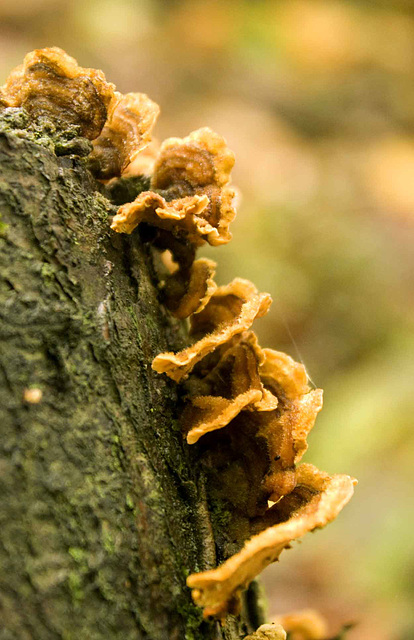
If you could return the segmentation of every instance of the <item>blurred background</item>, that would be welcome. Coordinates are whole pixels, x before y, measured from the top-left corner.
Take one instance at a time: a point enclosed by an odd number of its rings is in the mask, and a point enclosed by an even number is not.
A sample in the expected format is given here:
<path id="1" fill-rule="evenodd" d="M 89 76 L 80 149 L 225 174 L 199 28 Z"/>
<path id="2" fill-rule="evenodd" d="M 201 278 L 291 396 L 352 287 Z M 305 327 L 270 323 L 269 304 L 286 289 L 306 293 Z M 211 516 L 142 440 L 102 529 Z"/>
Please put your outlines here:
<path id="1" fill-rule="evenodd" d="M 156 137 L 183 136 L 205 124 L 224 136 L 237 156 L 232 180 L 241 193 L 232 244 L 199 252 L 219 262 L 218 280 L 222 285 L 236 276 L 246 277 L 274 297 L 272 309 L 255 327 L 263 345 L 282 350 L 303 361 L 314 384 L 325 389 L 325 406 L 310 437 L 310 449 L 305 459 L 330 472 L 347 472 L 360 480 L 354 499 L 334 524 L 297 544 L 263 574 L 271 616 L 313 606 L 328 618 L 332 636 L 346 621 L 358 623 L 348 636 L 350 640 L 409 640 L 414 638 L 414 471 L 414 389 L 414 249 L 414 3 L 410 0 L 235 0 L 205 1 L 142 0 L 0 0 L 0 84 L 33 48 L 59 45 L 85 66 L 101 68 L 121 92 L 143 91 L 160 104 L 162 112 L 156 130 Z"/>

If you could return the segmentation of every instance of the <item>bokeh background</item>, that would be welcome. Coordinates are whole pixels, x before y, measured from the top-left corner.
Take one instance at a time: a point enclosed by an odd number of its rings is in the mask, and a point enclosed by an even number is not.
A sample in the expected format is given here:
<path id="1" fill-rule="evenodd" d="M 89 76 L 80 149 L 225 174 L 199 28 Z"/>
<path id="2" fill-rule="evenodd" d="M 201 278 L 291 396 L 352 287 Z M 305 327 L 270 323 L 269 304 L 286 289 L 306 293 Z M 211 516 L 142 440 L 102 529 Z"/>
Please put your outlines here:
<path id="1" fill-rule="evenodd" d="M 225 136 L 237 159 L 233 175 L 241 194 L 232 244 L 200 253 L 219 261 L 219 281 L 223 284 L 237 275 L 253 280 L 260 289 L 271 292 L 274 301 L 270 314 L 255 325 L 262 344 L 284 351 L 303 361 L 314 384 L 325 389 L 325 406 L 312 433 L 307 460 L 330 472 L 346 472 L 360 479 L 355 497 L 335 523 L 297 545 L 264 573 L 271 617 L 305 607 L 315 607 L 329 619 L 332 636 L 344 622 L 357 621 L 349 640 L 408 640 L 414 638 L 414 429 L 414 304 L 414 3 L 409 0 L 234 0 L 140 1 L 124 0 L 0 0 L 0 84 L 30 49 L 57 44 L 86 66 L 101 68 L 120 91 L 146 91 L 163 109 L 156 131 L 156 137 L 182 136 L 205 124 Z"/>

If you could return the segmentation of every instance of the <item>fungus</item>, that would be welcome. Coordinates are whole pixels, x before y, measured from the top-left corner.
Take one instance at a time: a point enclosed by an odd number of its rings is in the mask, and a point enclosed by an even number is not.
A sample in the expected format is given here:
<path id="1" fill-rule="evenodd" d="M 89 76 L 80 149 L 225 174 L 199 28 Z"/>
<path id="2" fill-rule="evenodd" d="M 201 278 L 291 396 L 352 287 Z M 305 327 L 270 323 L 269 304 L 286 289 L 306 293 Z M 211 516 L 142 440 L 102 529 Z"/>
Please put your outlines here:
<path id="1" fill-rule="evenodd" d="M 220 187 L 227 185 L 230 179 L 230 173 L 234 165 L 234 154 L 228 149 L 224 139 L 209 128 L 205 127 L 190 133 L 187 137 L 182 139 L 174 137 L 167 139 L 162 143 L 158 160 L 156 164 L 152 186 L 156 189 L 174 189 L 178 193 L 182 188 L 185 192 L 189 188 L 197 189 L 213 185 Z"/>
<path id="2" fill-rule="evenodd" d="M 296 484 L 296 477 L 295 464 L 300 461 L 307 448 L 306 438 L 313 426 L 318 412 L 322 407 L 322 391 L 318 389 L 310 392 L 294 400 L 284 402 L 279 395 L 279 408 L 274 412 L 255 414 L 252 419 L 257 428 L 257 435 L 265 438 L 267 445 L 269 458 L 271 462 L 269 471 L 264 481 L 264 487 L 269 495 L 268 499 L 275 502 L 282 496 L 290 492 Z"/>
<path id="3" fill-rule="evenodd" d="M 98 178 L 107 179 L 120 175 L 126 168 L 151 141 L 151 133 L 159 113 L 159 106 L 149 99 L 147 95 L 142 93 L 129 93 L 125 95 L 115 91 L 115 97 L 111 103 L 107 119 L 104 127 L 98 138 L 93 141 L 94 149 L 90 156 L 90 165 Z"/>
<path id="4" fill-rule="evenodd" d="M 153 226 L 166 230 L 175 235 L 179 232 L 185 232 L 191 241 L 201 239 L 202 235 L 211 233 L 215 231 L 200 215 L 208 205 L 208 196 L 190 196 L 167 202 L 163 196 L 152 191 L 147 191 L 139 194 L 133 202 L 121 206 L 114 218 L 111 226 L 116 232 L 131 234 L 140 223 L 145 222 Z"/>
<path id="5" fill-rule="evenodd" d="M 233 515 L 228 529 L 233 531 L 235 539 L 240 540 L 241 525 L 244 531 L 241 542 L 252 534 L 252 523 L 257 517 L 265 514 L 269 504 L 292 492 L 297 485 L 297 471 L 295 466 L 301 458 L 305 448 L 297 446 L 298 438 L 296 431 L 302 428 L 308 432 L 313 424 L 316 414 L 314 405 L 320 408 L 321 391 L 317 390 L 303 396 L 305 400 L 301 413 L 297 412 L 292 420 L 281 419 L 286 415 L 286 399 L 281 395 L 272 397 L 274 402 L 279 403 L 276 410 L 272 407 L 267 411 L 260 411 L 260 407 L 252 403 L 244 407 L 224 425 L 219 422 L 227 417 L 224 413 L 215 417 L 216 422 L 211 426 L 209 419 L 212 410 L 196 415 L 188 404 L 183 411 L 182 420 L 186 429 L 193 426 L 197 427 L 196 435 L 204 437 L 199 459 L 208 477 L 210 487 L 218 501 L 227 505 Z M 191 375 L 186 385 L 195 396 L 204 394 L 204 390 L 197 377 L 198 369 L 204 363 L 200 363 Z M 222 376 L 221 389 L 226 389 L 227 384 L 223 381 L 230 377 L 227 372 L 227 376 Z M 199 421 L 196 425 L 189 423 L 188 417 L 198 417 Z M 212 427 L 216 430 L 208 436 L 205 435 Z M 237 476 L 237 484 L 233 481 Z"/>
<path id="6" fill-rule="evenodd" d="M 328 626 L 326 621 L 317 610 L 310 609 L 294 612 L 278 617 L 277 622 L 281 624 L 289 634 L 290 640 L 323 640 L 328 637 Z"/>
<path id="7" fill-rule="evenodd" d="M 147 146 L 142 149 L 127 166 L 122 172 L 122 177 L 131 177 L 142 176 L 149 177 L 152 175 L 157 157 L 159 152 L 159 143 L 156 139 L 152 139 Z"/>
<path id="8" fill-rule="evenodd" d="M 257 430 L 257 435 L 266 440 L 270 463 L 270 467 L 263 485 L 269 495 L 269 500 L 276 501 L 282 496 L 292 491 L 296 483 L 296 475 L 295 466 L 301 459 L 307 448 L 307 436 L 313 427 L 317 414 L 321 410 L 323 392 L 319 389 L 311 391 L 307 383 L 307 375 L 304 367 L 285 354 L 269 349 L 262 349 L 263 361 L 259 370 L 262 382 L 278 400 L 277 410 L 261 414 L 255 414 L 251 419 Z"/>
<path id="9" fill-rule="evenodd" d="M 61 126 L 78 125 L 80 135 L 92 140 L 99 135 L 106 121 L 109 107 L 114 95 L 114 85 L 107 82 L 102 71 L 80 67 L 76 60 L 57 47 L 34 50 L 25 56 L 23 64 L 14 69 L 3 87 L 4 100 L 12 107 L 23 107 L 35 120 L 45 115 Z"/>
<path id="10" fill-rule="evenodd" d="M 189 402 L 184 409 L 182 417 L 182 423 L 187 436 L 187 442 L 192 445 L 202 436 L 208 432 L 223 428 L 237 415 L 244 409 L 251 407 L 257 410 L 275 408 L 277 404 L 277 399 L 266 391 L 261 382 L 259 374 L 259 365 L 263 357 L 255 335 L 251 332 L 246 332 L 234 345 L 224 350 L 217 364 L 198 384 L 208 391 L 208 395 L 196 395 L 188 398 Z M 262 402 L 265 395 L 266 401 Z"/>
<path id="11" fill-rule="evenodd" d="M 215 273 L 216 263 L 204 258 L 195 261 L 189 269 L 185 268 L 181 268 L 167 277 L 165 285 L 163 289 L 165 303 L 167 307 L 175 317 L 182 319 L 201 312 L 207 304 L 216 290 L 217 286 L 213 279 Z"/>
<path id="12" fill-rule="evenodd" d="M 164 373 L 177 382 L 186 377 L 198 362 L 218 347 L 226 343 L 234 336 L 241 333 L 249 328 L 256 317 L 259 318 L 267 313 L 271 303 L 271 296 L 266 293 L 259 293 L 251 282 L 237 278 L 228 285 L 217 289 L 204 309 L 199 313 L 191 318 L 191 333 L 204 334 L 194 345 L 175 354 L 171 352 L 159 354 L 153 361 L 152 368 L 159 373 Z"/>
<path id="13" fill-rule="evenodd" d="M 142 221 L 167 230 L 175 236 L 185 238 L 197 246 L 207 242 L 213 246 L 226 243 L 232 238 L 228 228 L 236 213 L 232 204 L 234 190 L 227 186 L 230 179 L 230 172 L 234 163 L 234 155 L 227 147 L 223 138 L 208 128 L 204 128 L 193 132 L 185 139 L 169 138 L 162 143 L 151 180 L 151 191 L 139 194 L 135 201 L 122 206 L 114 218 L 111 226 L 116 232 L 131 233 Z"/>
<path id="14" fill-rule="evenodd" d="M 11 106 L 7 98 L 3 87 L 0 87 L 0 110 Z"/>
<path id="15" fill-rule="evenodd" d="M 280 624 L 271 623 L 262 625 L 252 634 L 246 636 L 244 640 L 286 640 L 286 632 Z"/>
<path id="16" fill-rule="evenodd" d="M 278 385 L 283 391 L 287 398 L 293 399 L 309 391 L 308 378 L 304 365 L 296 362 L 289 356 L 285 353 L 276 351 L 272 349 L 264 348 L 262 350 L 264 357 L 264 361 L 260 369 L 262 379 L 272 384 Z"/>
<path id="17" fill-rule="evenodd" d="M 289 547 L 291 542 L 301 537 L 306 533 L 322 527 L 335 518 L 352 496 L 355 480 L 345 475 L 336 475 L 330 476 L 309 464 L 301 464 L 297 471 L 297 484 L 294 490 L 271 507 L 262 518 L 258 518 L 255 524 L 258 534 L 248 540 L 241 551 L 231 557 L 216 569 L 190 575 L 187 580 L 187 584 L 192 590 L 194 602 L 204 608 L 204 617 L 211 615 L 222 617 L 227 613 L 229 604 L 239 597 L 240 592 L 247 586 L 249 582 L 269 564 L 277 560 L 282 550 Z"/>

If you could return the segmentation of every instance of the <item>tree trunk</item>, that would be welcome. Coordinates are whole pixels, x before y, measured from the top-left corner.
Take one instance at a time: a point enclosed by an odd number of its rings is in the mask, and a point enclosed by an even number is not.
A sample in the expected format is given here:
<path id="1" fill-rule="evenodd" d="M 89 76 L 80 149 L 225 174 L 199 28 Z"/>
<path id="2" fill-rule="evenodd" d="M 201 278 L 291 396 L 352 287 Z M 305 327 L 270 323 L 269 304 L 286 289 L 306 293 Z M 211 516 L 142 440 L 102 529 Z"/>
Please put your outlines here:
<path id="1" fill-rule="evenodd" d="M 1 408 L 0 507 L 0 640 L 104 640 L 241 638 L 243 627 L 239 618 L 230 617 L 223 631 L 216 622 L 202 620 L 201 611 L 193 605 L 185 581 L 188 574 L 215 566 L 215 546 L 202 480 L 191 449 L 184 443 L 177 419 L 177 385 L 152 371 L 151 362 L 160 351 L 180 348 L 186 340 L 182 325 L 174 321 L 158 301 L 156 276 L 151 250 L 137 235 L 123 236 L 110 232 L 108 218 L 116 209 L 87 170 L 84 159 L 76 155 L 55 155 L 52 133 L 21 130 L 23 114 L 18 110 L 6 110 L 0 118 L 0 197 L 2 220 L 0 236 L 0 404 Z M 60 149 L 59 154 L 76 151 L 76 140 L 71 149 Z"/>

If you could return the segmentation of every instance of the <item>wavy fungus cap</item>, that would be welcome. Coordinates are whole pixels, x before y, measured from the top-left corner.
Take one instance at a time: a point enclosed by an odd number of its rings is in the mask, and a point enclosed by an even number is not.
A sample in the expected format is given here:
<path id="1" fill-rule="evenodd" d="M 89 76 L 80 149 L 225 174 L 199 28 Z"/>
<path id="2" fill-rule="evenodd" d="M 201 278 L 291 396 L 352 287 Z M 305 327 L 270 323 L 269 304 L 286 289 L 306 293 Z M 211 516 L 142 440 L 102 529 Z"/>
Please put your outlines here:
<path id="1" fill-rule="evenodd" d="M 147 191 L 139 194 L 133 202 L 122 205 L 113 219 L 111 228 L 117 232 L 131 234 L 140 223 L 145 222 L 155 227 L 168 231 L 173 235 L 186 237 L 198 245 L 203 243 L 203 236 L 215 235 L 217 231 L 200 216 L 208 205 L 208 197 L 198 195 L 185 197 L 167 202 L 163 196 L 153 191 Z"/>
<path id="2" fill-rule="evenodd" d="M 177 236 L 185 238 L 197 246 L 207 242 L 214 246 L 226 243 L 232 238 L 228 228 L 235 216 L 233 204 L 234 190 L 226 186 L 230 179 L 230 172 L 234 163 L 234 155 L 228 148 L 223 138 L 207 127 L 193 132 L 186 139 L 170 138 L 162 143 L 158 157 L 155 163 L 151 184 L 152 191 L 141 193 L 134 202 L 121 206 L 111 226 L 116 232 L 131 233 L 141 221 L 166 230 Z"/>
<path id="3" fill-rule="evenodd" d="M 151 184 L 152 189 L 176 189 L 201 188 L 210 185 L 222 187 L 229 183 L 231 171 L 235 161 L 233 152 L 229 150 L 224 139 L 208 127 L 204 127 L 191 133 L 183 139 L 174 137 L 167 139 L 162 143 L 159 156 L 154 168 L 154 172 Z"/>
<path id="4" fill-rule="evenodd" d="M 256 317 L 259 318 L 267 313 L 271 303 L 271 296 L 266 293 L 259 293 L 253 284 L 246 280 L 237 278 L 228 285 L 217 289 L 204 309 L 199 313 L 191 317 L 192 327 L 192 332 L 203 333 L 207 334 L 191 346 L 175 354 L 171 352 L 161 353 L 153 360 L 152 368 L 159 373 L 164 373 L 177 382 L 186 377 L 198 362 L 214 350 L 227 342 L 234 336 L 241 333 L 249 328 Z"/>
<path id="5" fill-rule="evenodd" d="M 313 427 L 318 413 L 322 407 L 322 390 L 316 389 L 285 404 L 280 400 L 278 411 L 254 416 L 258 427 L 257 433 L 266 440 L 269 458 L 271 462 L 268 474 L 264 480 L 263 485 L 271 501 L 276 501 L 293 490 L 297 481 L 297 471 L 294 467 L 301 459 L 307 448 L 307 436 Z"/>
<path id="6" fill-rule="evenodd" d="M 255 410 L 268 410 L 276 408 L 278 402 L 276 398 L 267 392 L 262 385 L 259 374 L 259 365 L 263 358 L 256 336 L 251 332 L 247 332 L 232 345 L 225 349 L 218 362 L 215 366 L 202 380 L 203 387 L 209 390 L 209 395 L 196 395 L 189 398 L 189 402 L 185 408 L 182 417 L 182 423 L 187 436 L 187 443 L 193 444 L 206 433 L 223 428 L 243 410 L 250 407 Z"/>
<path id="7" fill-rule="evenodd" d="M 263 380 L 268 382 L 270 385 L 275 384 L 279 386 L 283 391 L 287 398 L 293 399 L 309 391 L 308 378 L 304 365 L 296 362 L 287 354 L 267 348 L 262 349 L 264 361 L 260 369 L 260 373 Z"/>
<path id="8" fill-rule="evenodd" d="M 229 605 L 251 581 L 259 573 L 268 565 L 276 560 L 284 549 L 289 547 L 291 542 L 301 537 L 307 532 L 323 527 L 335 518 L 352 496 L 355 480 L 345 475 L 329 475 L 308 464 L 302 464 L 298 469 L 298 483 L 295 489 L 272 507 L 262 519 L 258 519 L 257 525 L 260 532 L 246 542 L 242 550 L 231 557 L 216 569 L 190 575 L 187 579 L 187 585 L 193 589 L 192 595 L 195 603 L 204 607 L 204 617 L 211 615 L 223 617 L 228 610 Z"/>
<path id="9" fill-rule="evenodd" d="M 33 117 L 48 116 L 56 123 L 63 125 L 73 124 L 80 126 L 80 135 L 92 140 L 99 135 L 105 123 L 110 103 L 114 96 L 114 85 L 107 82 L 102 71 L 80 67 L 76 60 L 57 47 L 37 49 L 25 55 L 23 64 L 12 71 L 3 88 L 5 98 L 10 107 L 24 107 Z"/>
<path id="10" fill-rule="evenodd" d="M 157 104 L 148 98 L 147 94 L 139 93 L 130 93 L 123 95 L 117 91 L 109 111 L 107 120 L 101 134 L 93 143 L 94 149 L 90 157 L 92 167 L 96 165 L 95 173 L 99 178 L 108 179 L 120 175 L 126 168 L 151 141 L 151 134 L 160 110 Z"/>
<path id="11" fill-rule="evenodd" d="M 217 289 L 217 286 L 213 278 L 216 270 L 216 263 L 210 259 L 201 258 L 193 262 L 192 266 L 188 269 L 181 268 L 176 272 L 167 277 L 163 291 L 166 306 L 171 312 L 173 316 L 182 319 L 201 312 L 206 306 Z"/>

